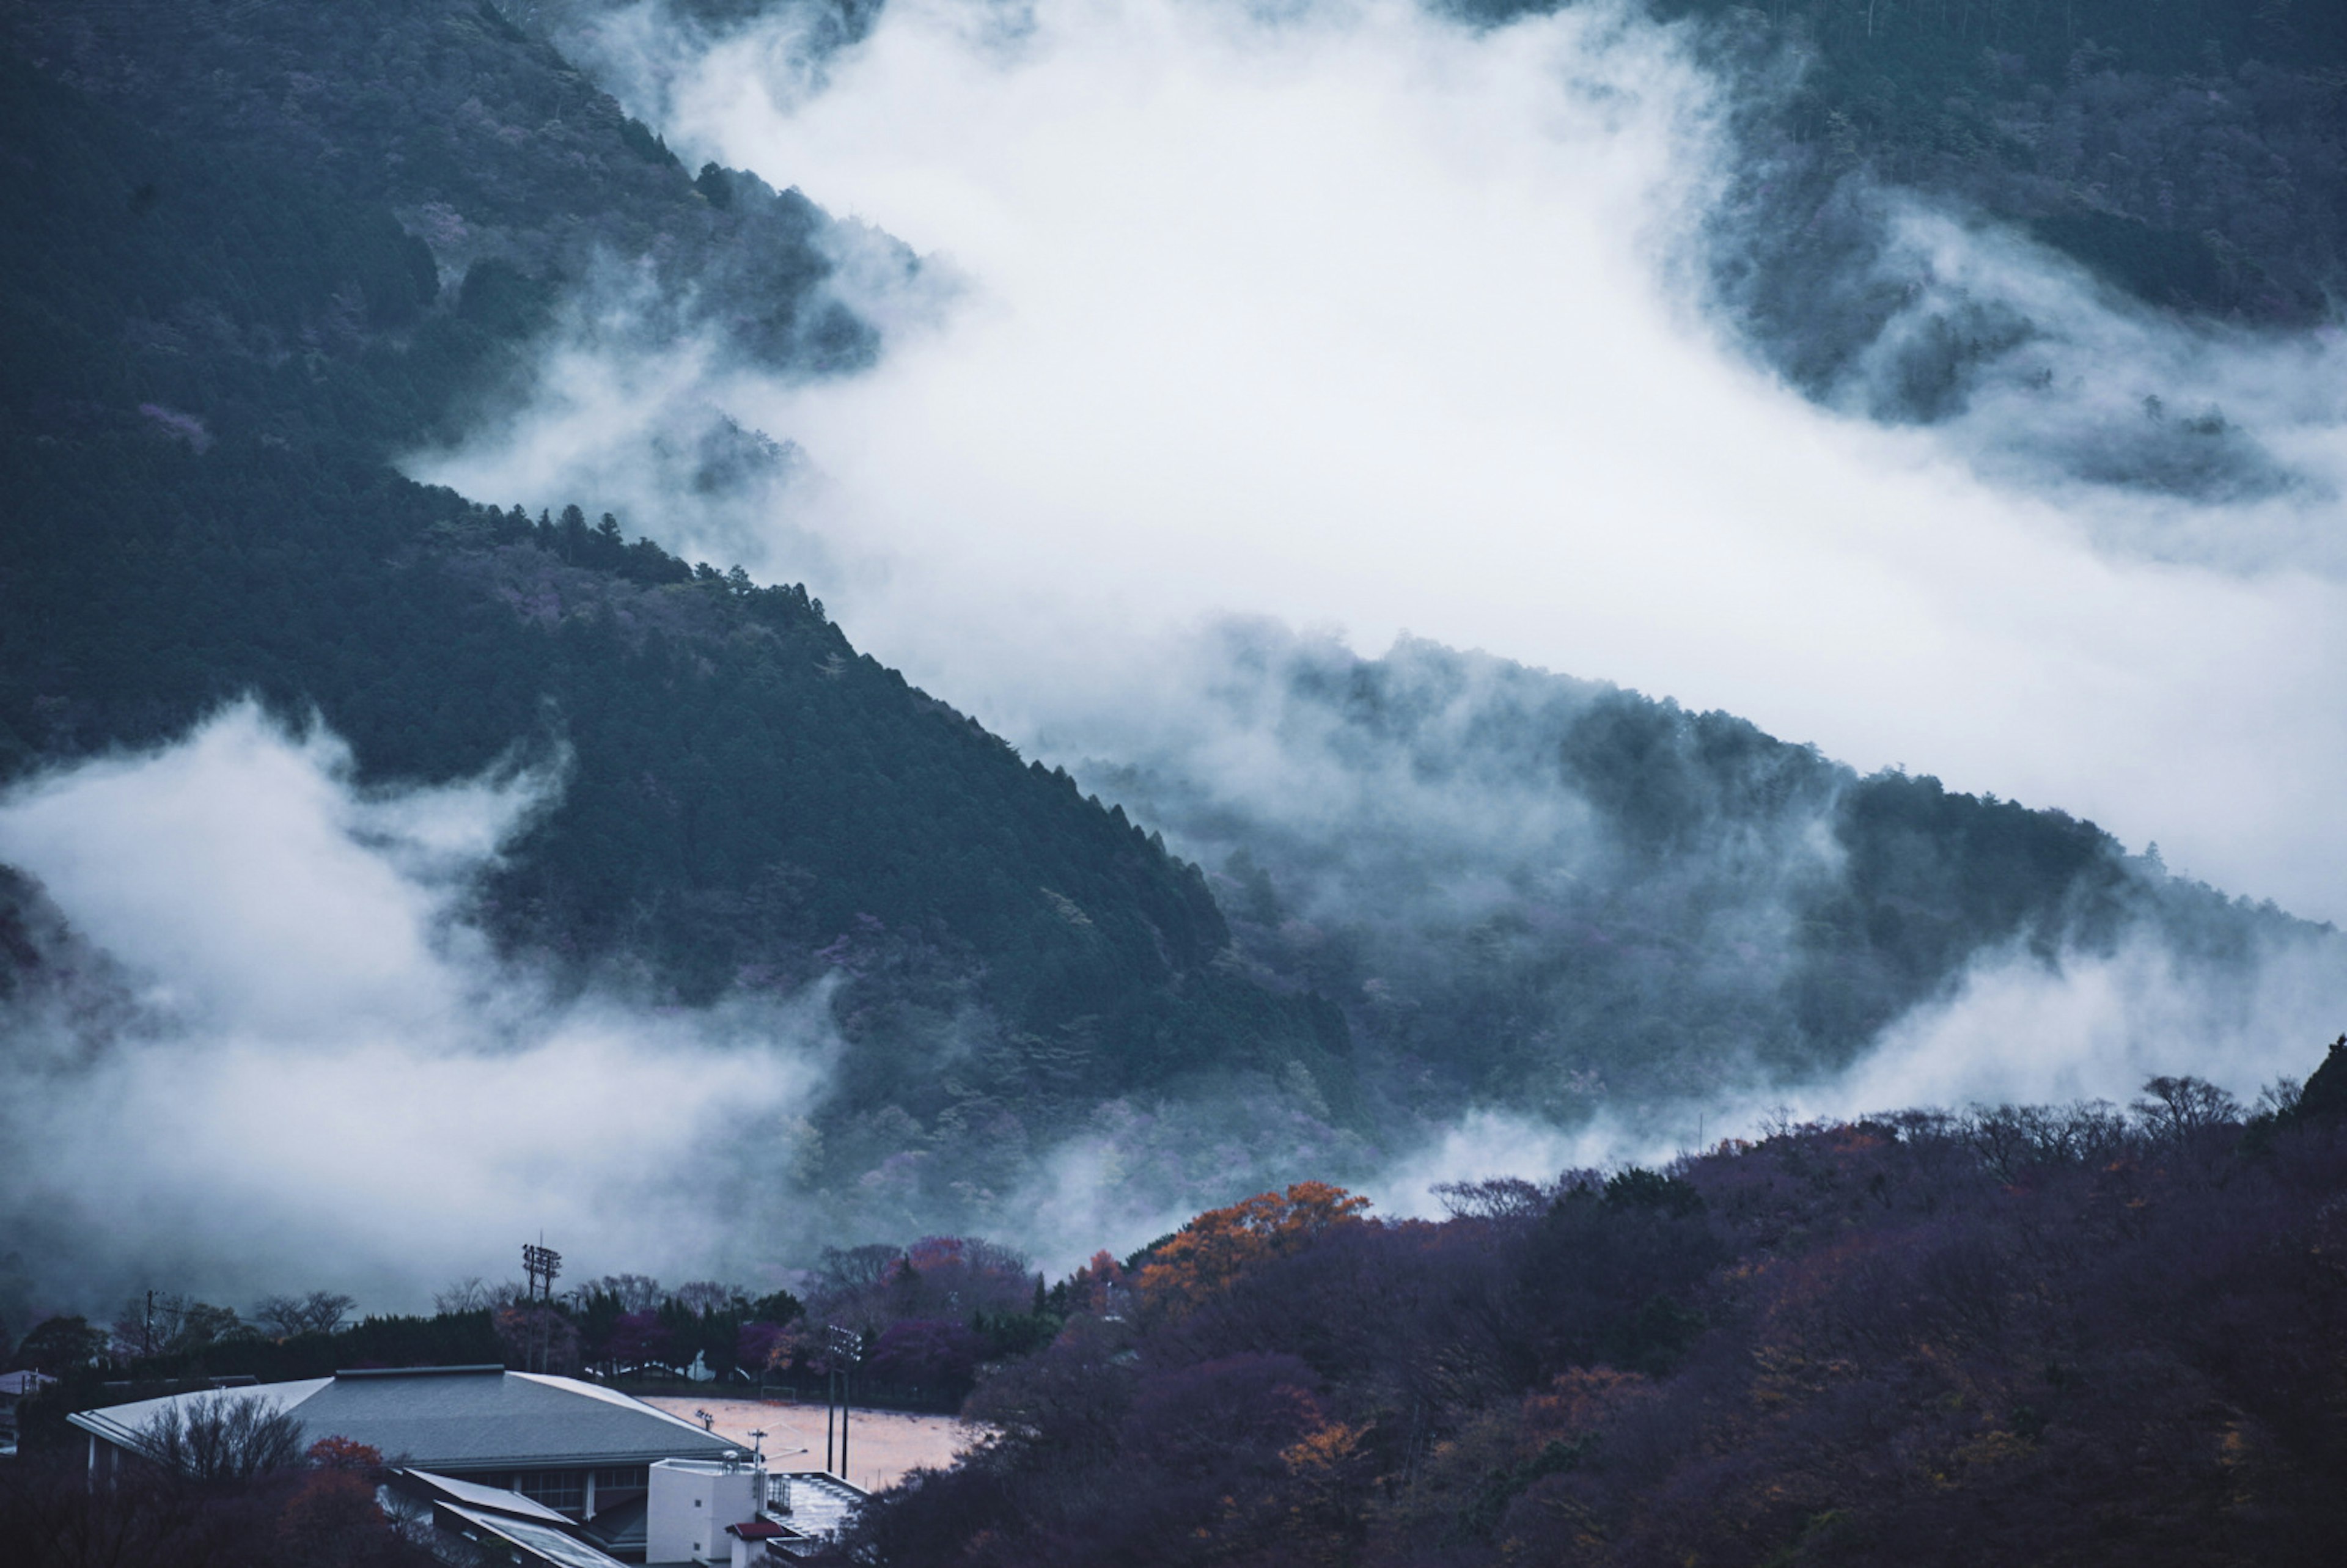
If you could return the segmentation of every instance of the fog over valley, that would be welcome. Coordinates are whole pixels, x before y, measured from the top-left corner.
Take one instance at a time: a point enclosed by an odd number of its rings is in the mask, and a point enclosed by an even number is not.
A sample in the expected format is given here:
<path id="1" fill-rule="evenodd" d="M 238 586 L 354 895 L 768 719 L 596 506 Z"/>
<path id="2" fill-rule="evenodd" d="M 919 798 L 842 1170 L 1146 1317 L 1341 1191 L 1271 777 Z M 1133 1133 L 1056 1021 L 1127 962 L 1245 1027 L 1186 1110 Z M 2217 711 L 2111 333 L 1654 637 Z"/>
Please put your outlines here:
<path id="1" fill-rule="evenodd" d="M 2347 7 L 2273 0 L 8 0 L 0 20 L 0 1557 L 40 1568 L 812 1563 L 876 1568 L 1783 1568 L 2330 1565 L 2347 1525 Z"/>
<path id="2" fill-rule="evenodd" d="M 925 258 L 917 277 L 850 264 L 832 282 L 888 343 L 870 372 L 815 381 L 733 373 L 721 339 L 682 384 L 616 344 L 605 359 L 641 399 L 607 401 L 589 360 L 557 359 L 531 412 L 415 470 L 478 494 L 560 501 L 580 474 L 625 495 L 612 454 L 681 398 L 704 399 L 804 452 L 809 477 L 774 523 L 734 525 L 645 494 L 629 521 L 810 574 L 876 651 L 1018 740 L 1073 759 L 1163 663 L 1159 641 L 1219 613 L 1270 614 L 1378 653 L 1399 631 L 1730 712 L 1869 770 L 1904 763 L 1963 787 L 2070 809 L 2219 885 L 2333 917 L 2341 841 L 2321 785 L 2342 744 L 2321 699 L 2341 670 L 2334 517 L 2346 389 L 2335 338 L 2174 323 L 2016 232 L 1906 195 L 1890 202 L 1880 269 L 1912 301 L 1861 360 L 1897 376 L 1897 338 L 1974 330 L 1945 305 L 2026 315 L 2025 360 L 1938 424 L 1872 419 L 1856 390 L 1812 400 L 1776 374 L 1706 278 L 1740 169 L 1734 109 L 1749 85 L 1706 67 L 1690 34 L 1600 5 L 1475 31 L 1405 5 L 1317 5 L 1266 13 L 1122 1 L 1036 7 L 1015 26 L 954 4 L 887 7 L 863 39 L 809 64 L 821 13 L 784 7 L 715 28 L 659 8 L 589 9 L 563 37 L 691 158 L 745 168 L 900 238 Z M 2216 406 L 2280 479 L 2163 488 L 2157 443 Z"/>
<path id="3" fill-rule="evenodd" d="M 362 23 L 271 3 L 230 18 L 23 5 L 5 24 L 15 181 L 5 443 L 21 493 L 0 692 L 1 1327 L 162 1287 L 226 1302 L 325 1286 L 410 1312 L 544 1232 L 583 1269 L 800 1289 L 828 1248 L 984 1235 L 1056 1281 L 1250 1194 L 1327 1180 L 1397 1217 L 1444 1215 L 1463 1182 L 1646 1166 L 1815 1117 L 2136 1097 L 2147 1078 L 2190 1074 L 2250 1103 L 2345 1026 L 2347 560 L 2347 362 L 2331 289 L 2331 86 L 2095 15 L 2111 50 L 2046 59 L 2044 16 L 1878 64 L 1831 5 L 1796 23 L 1705 4 L 1458 7 L 1377 0 L 396 3 Z"/>

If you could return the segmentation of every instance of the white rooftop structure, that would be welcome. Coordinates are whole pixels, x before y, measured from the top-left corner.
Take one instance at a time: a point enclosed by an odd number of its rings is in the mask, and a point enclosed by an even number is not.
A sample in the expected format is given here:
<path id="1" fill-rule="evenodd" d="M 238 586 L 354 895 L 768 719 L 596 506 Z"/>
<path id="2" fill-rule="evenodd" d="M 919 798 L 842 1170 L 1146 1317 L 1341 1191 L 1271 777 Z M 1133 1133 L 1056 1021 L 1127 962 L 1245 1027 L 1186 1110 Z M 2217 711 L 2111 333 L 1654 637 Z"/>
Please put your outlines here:
<path id="1" fill-rule="evenodd" d="M 740 1461 L 739 1454 L 732 1460 L 665 1460 L 651 1467 L 646 1547 L 648 1563 L 715 1563 L 731 1560 L 733 1548 L 726 1533 L 731 1526 L 757 1521 L 765 1504 L 766 1479 L 764 1471 Z"/>

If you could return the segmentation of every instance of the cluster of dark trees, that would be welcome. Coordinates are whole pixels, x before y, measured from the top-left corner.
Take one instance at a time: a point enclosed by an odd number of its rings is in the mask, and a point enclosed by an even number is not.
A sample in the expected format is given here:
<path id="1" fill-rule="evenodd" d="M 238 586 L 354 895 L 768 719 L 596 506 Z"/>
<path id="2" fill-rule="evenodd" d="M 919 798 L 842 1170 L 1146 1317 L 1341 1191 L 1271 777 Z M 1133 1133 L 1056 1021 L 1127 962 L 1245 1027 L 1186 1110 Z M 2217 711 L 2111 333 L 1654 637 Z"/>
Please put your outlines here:
<path id="1" fill-rule="evenodd" d="M 507 1287 L 495 1293 L 472 1281 L 442 1295 L 442 1317 L 487 1309 L 507 1363 L 627 1383 L 700 1377 L 807 1398 L 825 1398 L 834 1374 L 852 1374 L 856 1401 L 951 1411 L 969 1393 L 982 1367 L 1047 1345 L 1071 1314 L 1070 1281 L 1050 1287 L 1018 1252 L 979 1237 L 928 1236 L 907 1245 L 879 1244 L 825 1249 L 801 1297 L 786 1290 L 754 1297 L 742 1289 L 703 1280 L 668 1290 L 648 1276 L 620 1274 L 590 1281 L 549 1300 L 533 1301 Z M 850 1335 L 854 1350 L 844 1353 L 832 1337 L 835 1328 Z"/>
<path id="2" fill-rule="evenodd" d="M 492 1289 L 475 1280 L 450 1288 L 436 1301 L 443 1316 L 487 1310 L 507 1365 L 574 1376 L 582 1372 L 608 1380 L 710 1378 L 727 1383 L 763 1381 L 769 1367 L 784 1358 L 803 1313 L 803 1303 L 786 1289 L 758 1296 L 716 1281 L 695 1281 L 668 1289 L 648 1276 L 617 1275 L 589 1281 L 558 1296 L 533 1298 L 511 1285 Z"/>
<path id="3" fill-rule="evenodd" d="M 46 1568 L 104 1568 L 110 1564 L 167 1562 L 193 1568 L 304 1568 L 325 1562 L 357 1568 L 431 1568 L 440 1561 L 423 1544 L 400 1533 L 376 1501 L 383 1460 L 372 1449 L 331 1438 L 302 1450 L 292 1419 L 242 1401 L 203 1412 L 157 1433 L 169 1463 L 128 1467 L 108 1488 L 89 1486 L 85 1458 L 68 1452 L 36 1454 L 0 1467 L 0 1531 L 12 1560 Z"/>
<path id="4" fill-rule="evenodd" d="M 373 1315 L 347 1322 L 352 1298 L 333 1291 L 264 1297 L 248 1314 L 169 1292 L 146 1293 L 127 1302 L 109 1327 L 74 1315 L 51 1316 L 35 1324 L 11 1347 L 0 1324 L 0 1367 L 30 1368 L 59 1379 L 26 1406 L 25 1442 L 36 1451 L 67 1445 L 68 1411 L 207 1386 L 221 1378 L 282 1381 L 364 1368 L 496 1364 L 615 1380 L 663 1380 L 700 1375 L 738 1384 L 795 1369 L 805 1308 L 787 1290 L 756 1296 L 738 1287 L 703 1280 L 668 1289 L 645 1276 L 624 1275 L 595 1279 L 549 1299 L 533 1299 L 518 1286 L 466 1281 L 442 1293 L 429 1316 Z"/>
<path id="5" fill-rule="evenodd" d="M 247 1318 L 234 1309 L 171 1293 L 145 1294 L 126 1303 L 111 1324 L 94 1324 L 79 1314 L 51 1315 L 31 1325 L 0 1359 L 9 1369 L 30 1368 L 58 1380 L 27 1401 L 21 1411 L 23 1441 L 35 1453 L 74 1446 L 65 1418 L 71 1411 L 204 1388 L 223 1378 L 278 1381 L 330 1375 L 339 1369 L 374 1367 L 519 1364 L 519 1347 L 500 1330 L 495 1308 L 486 1301 L 426 1316 L 374 1315 L 345 1322 L 351 1300 L 336 1292 L 314 1292 L 301 1298 L 265 1297 Z"/>
<path id="6" fill-rule="evenodd" d="M 1040 1348 L 1059 1331 L 1070 1312 L 1067 1281 L 1051 1288 L 1017 1251 L 978 1237 L 930 1236 L 903 1247 L 883 1245 L 826 1250 L 811 1288 L 809 1321 L 845 1327 L 858 1335 L 864 1350 L 856 1368 L 857 1391 L 887 1401 L 952 1409 L 969 1394 L 982 1367 Z M 811 1358 L 794 1369 L 822 1370 L 820 1358 Z"/>
<path id="7" fill-rule="evenodd" d="M 1303 1186 L 1204 1215 L 1135 1260 L 1129 1287 L 1073 1314 L 1049 1348 L 995 1370 L 967 1408 L 999 1435 L 949 1471 L 922 1474 L 868 1510 L 839 1559 L 866 1563 L 1170 1564 L 1796 1563 L 2329 1563 L 2347 1518 L 2336 1469 L 2347 1454 L 2347 1291 L 2341 1199 L 2347 1191 L 2347 1040 L 2300 1091 L 2280 1084 L 2252 1112 L 2200 1080 L 2155 1078 L 2133 1105 L 2004 1106 L 1788 1127 L 1652 1169 L 1455 1186 L 1446 1222 L 1378 1222 L 1335 1189 Z"/>
<path id="8" fill-rule="evenodd" d="M 602 1276 L 553 1296 L 533 1296 L 519 1285 L 463 1280 L 438 1294 L 431 1316 L 370 1315 L 351 1322 L 352 1297 L 328 1291 L 264 1296 L 247 1314 L 172 1292 L 146 1292 L 126 1302 L 109 1326 L 65 1314 L 39 1319 L 13 1342 L 0 1321 L 0 1369 L 32 1368 L 59 1380 L 27 1406 L 26 1443 L 36 1450 L 66 1444 L 68 1411 L 204 1386 L 225 1377 L 282 1381 L 356 1368 L 497 1364 L 638 1386 L 693 1378 L 820 1398 L 833 1372 L 853 1371 L 858 1399 L 951 1411 L 969 1392 L 982 1366 L 1047 1345 L 1082 1298 L 1079 1281 L 1050 1286 L 1020 1253 L 979 1237 L 928 1236 L 907 1246 L 879 1244 L 825 1250 L 802 1297 L 786 1289 L 760 1294 L 710 1279 L 669 1287 L 641 1274 Z M 835 1326 L 854 1335 L 856 1354 L 839 1356 L 828 1334 Z"/>

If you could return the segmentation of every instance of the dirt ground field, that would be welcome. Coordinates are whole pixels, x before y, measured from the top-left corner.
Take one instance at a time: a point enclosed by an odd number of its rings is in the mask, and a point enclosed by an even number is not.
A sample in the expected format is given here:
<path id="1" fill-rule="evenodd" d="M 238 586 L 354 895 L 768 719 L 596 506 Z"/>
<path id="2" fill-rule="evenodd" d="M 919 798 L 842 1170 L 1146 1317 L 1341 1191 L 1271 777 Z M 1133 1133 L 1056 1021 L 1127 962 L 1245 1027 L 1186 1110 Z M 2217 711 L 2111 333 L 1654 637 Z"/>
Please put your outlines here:
<path id="1" fill-rule="evenodd" d="M 945 1416 L 858 1410 L 852 1412 L 847 1480 L 870 1491 L 892 1486 L 915 1467 L 942 1468 L 983 1435 L 982 1430 Z M 743 1399 L 653 1396 L 644 1402 L 699 1424 L 695 1410 L 706 1410 L 714 1418 L 713 1431 L 739 1441 L 746 1454 L 752 1447 L 751 1430 L 764 1430 L 764 1448 L 771 1471 L 820 1470 L 824 1467 L 825 1413 L 825 1406 Z M 808 1450 L 801 1455 L 787 1451 L 800 1447 Z"/>

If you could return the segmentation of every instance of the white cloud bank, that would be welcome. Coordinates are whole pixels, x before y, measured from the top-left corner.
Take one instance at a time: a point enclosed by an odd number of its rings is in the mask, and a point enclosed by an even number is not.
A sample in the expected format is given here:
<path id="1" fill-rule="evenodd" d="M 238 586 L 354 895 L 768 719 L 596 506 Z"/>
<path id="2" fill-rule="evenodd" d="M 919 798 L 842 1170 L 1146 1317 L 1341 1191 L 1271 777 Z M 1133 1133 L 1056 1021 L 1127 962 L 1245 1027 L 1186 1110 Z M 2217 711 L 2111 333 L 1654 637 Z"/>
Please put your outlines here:
<path id="1" fill-rule="evenodd" d="M 1027 7 L 897 0 L 866 42 L 807 70 L 788 13 L 708 46 L 644 6 L 569 41 L 681 149 L 750 169 L 908 241 L 960 282 L 941 323 L 909 319 L 873 374 L 796 386 L 712 373 L 691 392 L 805 449 L 817 477 L 772 514 L 763 569 L 808 577 L 865 646 L 1014 737 L 1071 758 L 1168 691 L 1162 641 L 1220 612 L 1269 613 L 1378 649 L 1399 630 L 1734 712 L 1867 768 L 1903 762 L 1969 788 L 2085 814 L 2190 872 L 2319 917 L 2347 917 L 2347 818 L 2330 783 L 2347 766 L 2347 600 L 2315 490 L 2225 508 L 2089 490 L 2031 493 L 1983 480 L 1970 457 L 2037 417 L 2006 398 L 1954 431 L 1886 430 L 1809 406 L 1724 342 L 1695 304 L 1693 232 L 1720 165 L 1715 91 L 1663 32 L 1599 5 L 1476 35 L 1390 0 L 1256 7 L 1160 0 L 1044 0 Z M 1953 287 L 2020 292 L 2075 328 L 2063 364 L 2103 377 L 2086 402 L 2198 385 L 2301 466 L 2336 477 L 2343 458 L 2338 346 L 2190 338 L 2099 302 L 2082 278 L 2014 243 L 1925 222 L 1910 235 Z M 608 471 L 617 427 L 581 394 L 421 467 L 470 493 L 560 503 L 567 480 Z M 688 499 L 631 522 L 695 538 Z"/>
<path id="2" fill-rule="evenodd" d="M 443 787 L 365 791 L 353 785 L 348 751 L 323 731 L 290 735 L 249 702 L 223 711 L 176 746 L 55 772 L 0 798 L 0 860 L 35 876 L 80 938 L 111 956 L 136 999 L 133 1017 L 94 1032 L 72 1027 L 86 989 L 26 1002 L 0 1026 L 0 1225 L 43 1264 L 45 1290 L 97 1305 L 143 1283 L 231 1293 L 328 1286 L 354 1291 L 370 1309 L 418 1308 L 451 1277 L 512 1274 L 515 1247 L 544 1232 L 582 1274 L 773 1265 L 798 1122 L 820 1091 L 829 1036 L 819 997 L 794 1008 L 651 1012 L 608 997 L 560 999 L 492 955 L 465 914 L 465 899 L 509 839 L 559 788 L 553 772 L 510 770 Z"/>

